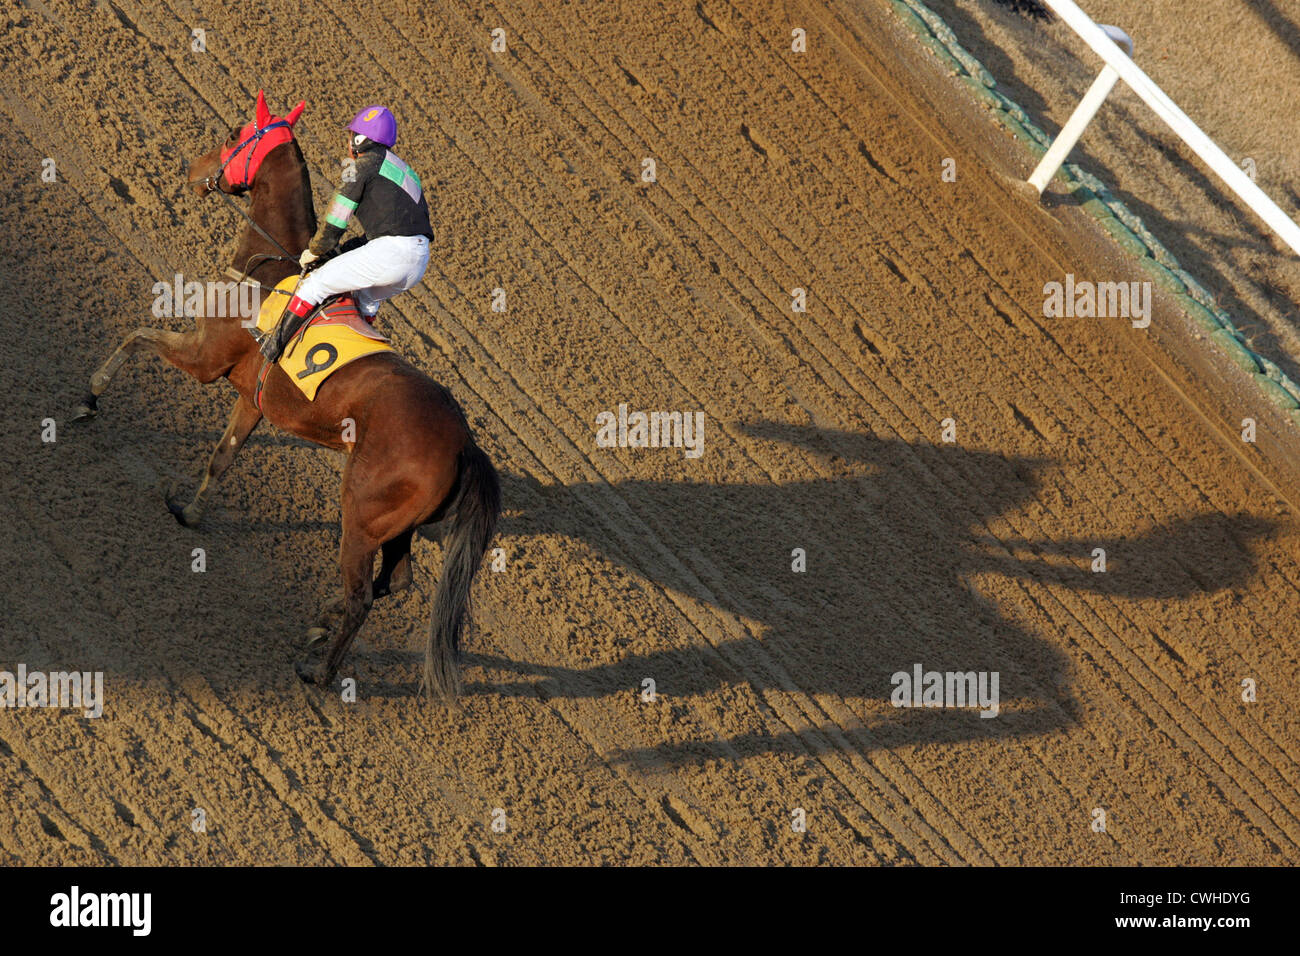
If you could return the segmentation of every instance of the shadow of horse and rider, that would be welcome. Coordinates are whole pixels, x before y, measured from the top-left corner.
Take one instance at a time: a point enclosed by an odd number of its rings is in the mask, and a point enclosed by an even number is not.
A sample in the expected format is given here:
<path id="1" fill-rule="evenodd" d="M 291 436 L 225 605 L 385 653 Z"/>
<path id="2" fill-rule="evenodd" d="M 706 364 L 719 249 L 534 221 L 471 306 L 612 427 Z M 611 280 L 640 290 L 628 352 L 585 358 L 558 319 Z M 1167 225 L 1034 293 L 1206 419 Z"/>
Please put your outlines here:
<path id="1" fill-rule="evenodd" d="M 769 752 L 800 754 L 848 746 L 861 752 L 919 744 L 1045 734 L 1076 722 L 1079 712 L 1071 691 L 1071 662 L 1061 653 L 1054 627 L 1081 628 L 1067 611 L 1040 615 L 1032 631 L 999 611 L 998 599 L 1008 598 L 1020 611 L 1041 601 L 1044 586 L 1122 602 L 1135 599 L 1170 601 L 1242 585 L 1255 569 L 1249 541 L 1273 535 L 1274 524 L 1247 516 L 1195 514 L 1134 535 L 1085 535 L 1049 540 L 994 536 L 986 527 L 1028 505 L 1054 463 L 1050 459 L 1006 456 L 949 445 L 916 444 L 819 428 L 762 423 L 743 427 L 753 438 L 791 445 L 820 461 L 829 477 L 779 484 L 715 484 L 634 480 L 549 487 L 517 475 L 502 475 L 507 512 L 501 524 L 502 543 L 532 535 L 563 535 L 672 592 L 760 626 L 754 638 L 738 623 L 710 648 L 698 633 L 684 649 L 634 651 L 616 661 L 588 667 L 527 662 L 483 653 L 467 653 L 466 661 L 518 679 L 468 682 L 467 693 L 577 699 L 635 693 L 647 676 L 668 699 L 705 696 L 729 684 L 748 684 L 757 698 L 787 692 L 837 698 L 863 721 L 857 729 L 738 735 L 721 740 L 666 743 L 627 759 L 673 763 Z M 894 674 L 920 663 L 926 671 L 999 671 L 1001 710 L 997 718 L 982 719 L 975 710 L 888 707 Z M 624 506 L 652 527 L 674 558 L 666 561 L 625 552 L 607 532 Z M 807 571 L 792 571 L 792 549 L 806 549 Z M 1092 571 L 1094 547 L 1106 550 L 1107 572 Z"/>

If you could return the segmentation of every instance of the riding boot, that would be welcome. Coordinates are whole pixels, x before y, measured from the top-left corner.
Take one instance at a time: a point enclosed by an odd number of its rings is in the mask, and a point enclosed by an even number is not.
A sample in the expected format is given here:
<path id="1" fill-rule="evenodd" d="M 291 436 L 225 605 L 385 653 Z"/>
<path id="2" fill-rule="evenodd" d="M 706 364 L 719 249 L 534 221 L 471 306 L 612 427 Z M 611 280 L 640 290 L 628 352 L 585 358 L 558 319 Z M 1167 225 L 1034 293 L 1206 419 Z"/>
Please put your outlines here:
<path id="1" fill-rule="evenodd" d="M 263 339 L 260 351 L 268 361 L 274 363 L 279 359 L 284 349 L 296 333 L 315 306 L 297 296 L 293 296 L 285 307 L 275 328 Z"/>

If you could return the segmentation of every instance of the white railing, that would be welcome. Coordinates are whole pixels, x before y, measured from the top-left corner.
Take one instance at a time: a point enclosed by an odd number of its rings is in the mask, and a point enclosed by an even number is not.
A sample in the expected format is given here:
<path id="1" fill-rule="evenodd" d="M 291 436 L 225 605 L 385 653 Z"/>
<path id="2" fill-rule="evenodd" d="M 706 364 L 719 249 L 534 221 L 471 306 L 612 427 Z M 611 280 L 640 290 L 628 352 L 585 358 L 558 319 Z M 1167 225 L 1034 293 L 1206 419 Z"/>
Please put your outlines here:
<path id="1" fill-rule="evenodd" d="M 1131 53 L 1131 41 L 1119 30 L 1099 26 L 1072 0 L 1042 0 L 1105 62 L 1106 66 L 1040 163 L 1030 180 L 1040 194 L 1064 161 L 1118 79 L 1122 79 L 1233 191 L 1300 256 L 1300 227 L 1259 188 L 1251 178 L 1210 139 L 1116 44 L 1127 41 Z"/>

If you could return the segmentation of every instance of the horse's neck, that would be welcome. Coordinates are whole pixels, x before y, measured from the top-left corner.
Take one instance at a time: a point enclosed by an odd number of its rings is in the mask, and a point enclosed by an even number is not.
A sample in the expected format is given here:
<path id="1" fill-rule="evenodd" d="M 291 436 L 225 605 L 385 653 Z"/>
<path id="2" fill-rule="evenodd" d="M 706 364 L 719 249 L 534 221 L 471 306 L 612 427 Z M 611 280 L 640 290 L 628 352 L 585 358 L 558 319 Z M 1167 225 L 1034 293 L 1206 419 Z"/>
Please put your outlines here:
<path id="1" fill-rule="evenodd" d="M 276 242 L 270 242 L 251 225 L 246 224 L 231 267 L 242 274 L 246 269 L 265 285 L 273 285 L 298 270 L 297 261 L 249 260 L 255 256 L 283 257 L 287 254 L 296 258 L 305 249 L 315 230 L 315 216 L 310 194 L 310 181 L 300 155 L 288 144 L 275 152 L 285 151 L 292 155 L 276 158 L 282 161 L 274 164 L 267 158 L 250 193 L 249 217 Z"/>

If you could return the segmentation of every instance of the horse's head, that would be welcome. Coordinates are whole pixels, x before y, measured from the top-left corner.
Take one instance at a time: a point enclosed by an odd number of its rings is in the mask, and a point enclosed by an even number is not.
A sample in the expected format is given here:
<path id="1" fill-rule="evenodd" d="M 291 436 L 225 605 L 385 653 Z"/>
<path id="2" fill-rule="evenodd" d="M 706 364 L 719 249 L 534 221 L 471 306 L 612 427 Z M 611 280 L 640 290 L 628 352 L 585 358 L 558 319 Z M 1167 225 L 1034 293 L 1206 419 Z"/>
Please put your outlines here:
<path id="1" fill-rule="evenodd" d="M 263 91 L 259 90 L 254 119 L 243 127 L 232 129 L 227 139 L 208 153 L 189 164 L 188 182 L 201 196 L 217 189 L 234 195 L 252 188 L 257 171 L 269 153 L 278 146 L 293 140 L 293 126 L 302 113 L 306 103 L 300 101 L 285 117 L 273 117 L 268 108 Z"/>

